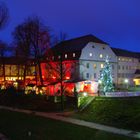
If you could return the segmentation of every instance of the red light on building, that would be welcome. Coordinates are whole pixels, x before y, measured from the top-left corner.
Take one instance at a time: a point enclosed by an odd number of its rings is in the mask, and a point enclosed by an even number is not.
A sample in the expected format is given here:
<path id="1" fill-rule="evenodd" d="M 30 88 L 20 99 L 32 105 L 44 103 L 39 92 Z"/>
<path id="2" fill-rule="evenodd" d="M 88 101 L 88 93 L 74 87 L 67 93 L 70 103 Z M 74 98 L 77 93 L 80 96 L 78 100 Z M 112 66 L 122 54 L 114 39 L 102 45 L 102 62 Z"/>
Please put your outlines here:
<path id="1" fill-rule="evenodd" d="M 66 80 L 69 80 L 71 78 L 68 76 L 66 76 Z"/>
<path id="2" fill-rule="evenodd" d="M 55 81 L 56 77 L 55 76 L 52 77 Z"/>

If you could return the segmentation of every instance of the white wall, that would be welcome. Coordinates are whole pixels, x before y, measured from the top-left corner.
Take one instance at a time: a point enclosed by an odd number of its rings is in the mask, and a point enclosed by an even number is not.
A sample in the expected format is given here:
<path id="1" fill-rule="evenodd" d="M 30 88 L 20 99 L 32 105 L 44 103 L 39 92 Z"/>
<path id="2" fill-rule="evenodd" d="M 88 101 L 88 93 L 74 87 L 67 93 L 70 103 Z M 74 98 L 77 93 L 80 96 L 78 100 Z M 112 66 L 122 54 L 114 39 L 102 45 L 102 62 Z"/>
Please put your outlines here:
<path id="1" fill-rule="evenodd" d="M 79 68 L 81 77 L 82 78 L 90 80 L 98 80 L 100 73 L 101 68 L 101 64 L 104 64 L 105 60 L 105 57 L 108 55 L 110 58 L 110 64 L 113 65 L 114 65 L 114 69 L 112 71 L 114 79 L 113 79 L 116 84 L 117 80 L 117 57 L 112 50 L 109 45 L 97 43 L 91 42 L 90 42 L 83 48 L 80 58 L 80 70 Z M 95 70 L 94 65 L 95 63 L 97 67 Z M 89 63 L 89 68 L 87 68 L 87 63 Z M 89 73 L 89 78 L 87 78 L 87 73 Z M 101 53 L 103 57 L 101 59 L 100 57 Z M 95 75 L 96 72 L 96 78 L 94 77 Z"/>

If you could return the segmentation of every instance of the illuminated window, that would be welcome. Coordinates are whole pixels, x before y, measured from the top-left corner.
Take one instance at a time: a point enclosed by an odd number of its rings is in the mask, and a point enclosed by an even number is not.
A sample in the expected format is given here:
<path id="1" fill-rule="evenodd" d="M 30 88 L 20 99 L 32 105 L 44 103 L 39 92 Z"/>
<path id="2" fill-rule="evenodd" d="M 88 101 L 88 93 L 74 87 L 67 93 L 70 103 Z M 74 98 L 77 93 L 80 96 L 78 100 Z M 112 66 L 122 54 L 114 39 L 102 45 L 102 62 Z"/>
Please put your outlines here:
<path id="1" fill-rule="evenodd" d="M 105 67 L 104 66 L 104 64 L 101 64 L 101 68 Z"/>
<path id="2" fill-rule="evenodd" d="M 58 58 L 59 59 L 62 57 L 59 55 Z"/>
<path id="3" fill-rule="evenodd" d="M 54 56 L 52 56 L 52 60 L 54 60 Z"/>
<path id="4" fill-rule="evenodd" d="M 67 58 L 67 54 L 65 54 L 65 58 Z"/>
<path id="5" fill-rule="evenodd" d="M 119 56 L 118 60 L 120 61 L 121 59 Z"/>
<path id="6" fill-rule="evenodd" d="M 97 65 L 95 64 L 93 64 L 93 68 L 96 69 L 97 67 Z"/>
<path id="7" fill-rule="evenodd" d="M 88 64 L 87 62 L 86 67 L 89 68 L 89 63 Z"/>
<path id="8" fill-rule="evenodd" d="M 104 55 L 100 54 L 100 58 L 103 58 L 103 56 Z"/>
<path id="9" fill-rule="evenodd" d="M 74 52 L 73 55 L 74 58 L 76 56 Z"/>
<path id="10" fill-rule="evenodd" d="M 90 58 L 92 55 L 92 53 L 89 53 Z"/>

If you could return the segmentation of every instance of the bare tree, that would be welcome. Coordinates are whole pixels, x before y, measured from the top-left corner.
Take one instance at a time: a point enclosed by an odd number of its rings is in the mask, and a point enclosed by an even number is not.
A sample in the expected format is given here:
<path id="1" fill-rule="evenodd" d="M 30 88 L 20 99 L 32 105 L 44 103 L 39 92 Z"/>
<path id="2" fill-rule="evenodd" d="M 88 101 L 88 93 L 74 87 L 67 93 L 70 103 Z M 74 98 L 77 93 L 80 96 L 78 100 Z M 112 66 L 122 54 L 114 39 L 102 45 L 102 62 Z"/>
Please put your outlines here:
<path id="1" fill-rule="evenodd" d="M 3 29 L 8 22 L 9 18 L 9 12 L 7 6 L 4 4 L 6 3 L 0 2 L 0 30 Z"/>
<path id="2" fill-rule="evenodd" d="M 13 33 L 14 38 L 14 42 L 16 46 L 15 52 L 15 56 L 18 58 L 19 57 L 23 59 L 24 59 L 24 84 L 26 80 L 27 64 L 27 62 L 30 56 L 30 46 L 31 42 L 29 33 L 28 32 L 28 27 L 27 27 L 23 24 L 19 25 L 15 28 L 15 29 Z"/>
<path id="3" fill-rule="evenodd" d="M 5 42 L 1 41 L 0 42 L 0 55 L 1 59 L 2 63 L 1 61 L 2 65 L 2 73 L 4 81 L 6 80 L 5 77 L 5 59 L 4 58 L 6 54 L 7 44 Z"/>
<path id="4" fill-rule="evenodd" d="M 39 74 L 39 80 L 41 85 L 43 85 L 43 81 L 41 67 L 41 60 L 45 52 L 50 46 L 50 41 L 49 28 L 42 23 L 40 19 L 41 18 L 35 17 L 29 17 L 29 18 L 25 20 L 25 22 L 18 26 L 16 28 L 15 32 L 13 34 L 15 39 L 17 43 L 17 44 L 24 54 L 25 58 L 34 57 L 35 63 L 35 64 L 38 68 Z"/>

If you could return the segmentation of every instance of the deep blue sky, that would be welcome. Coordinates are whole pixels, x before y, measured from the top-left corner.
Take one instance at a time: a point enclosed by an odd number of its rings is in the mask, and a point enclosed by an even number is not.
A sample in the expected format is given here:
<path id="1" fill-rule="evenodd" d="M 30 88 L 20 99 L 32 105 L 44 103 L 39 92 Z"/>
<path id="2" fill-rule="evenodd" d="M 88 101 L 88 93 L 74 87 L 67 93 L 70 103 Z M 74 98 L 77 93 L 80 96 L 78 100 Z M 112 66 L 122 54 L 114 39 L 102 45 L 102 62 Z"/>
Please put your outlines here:
<path id="1" fill-rule="evenodd" d="M 27 17 L 33 15 L 37 15 L 41 17 L 46 25 L 50 26 L 54 31 L 58 32 L 62 31 L 67 33 L 70 38 L 76 37 L 88 34 L 92 34 L 98 37 L 108 43 L 113 47 L 121 48 L 134 51 L 140 51 L 140 0 L 4 0 L 8 7 L 10 12 L 10 21 L 7 27 L 2 31 L 0 31 L 0 39 L 10 42 L 12 41 L 11 33 L 16 25 L 23 22 Z"/>

